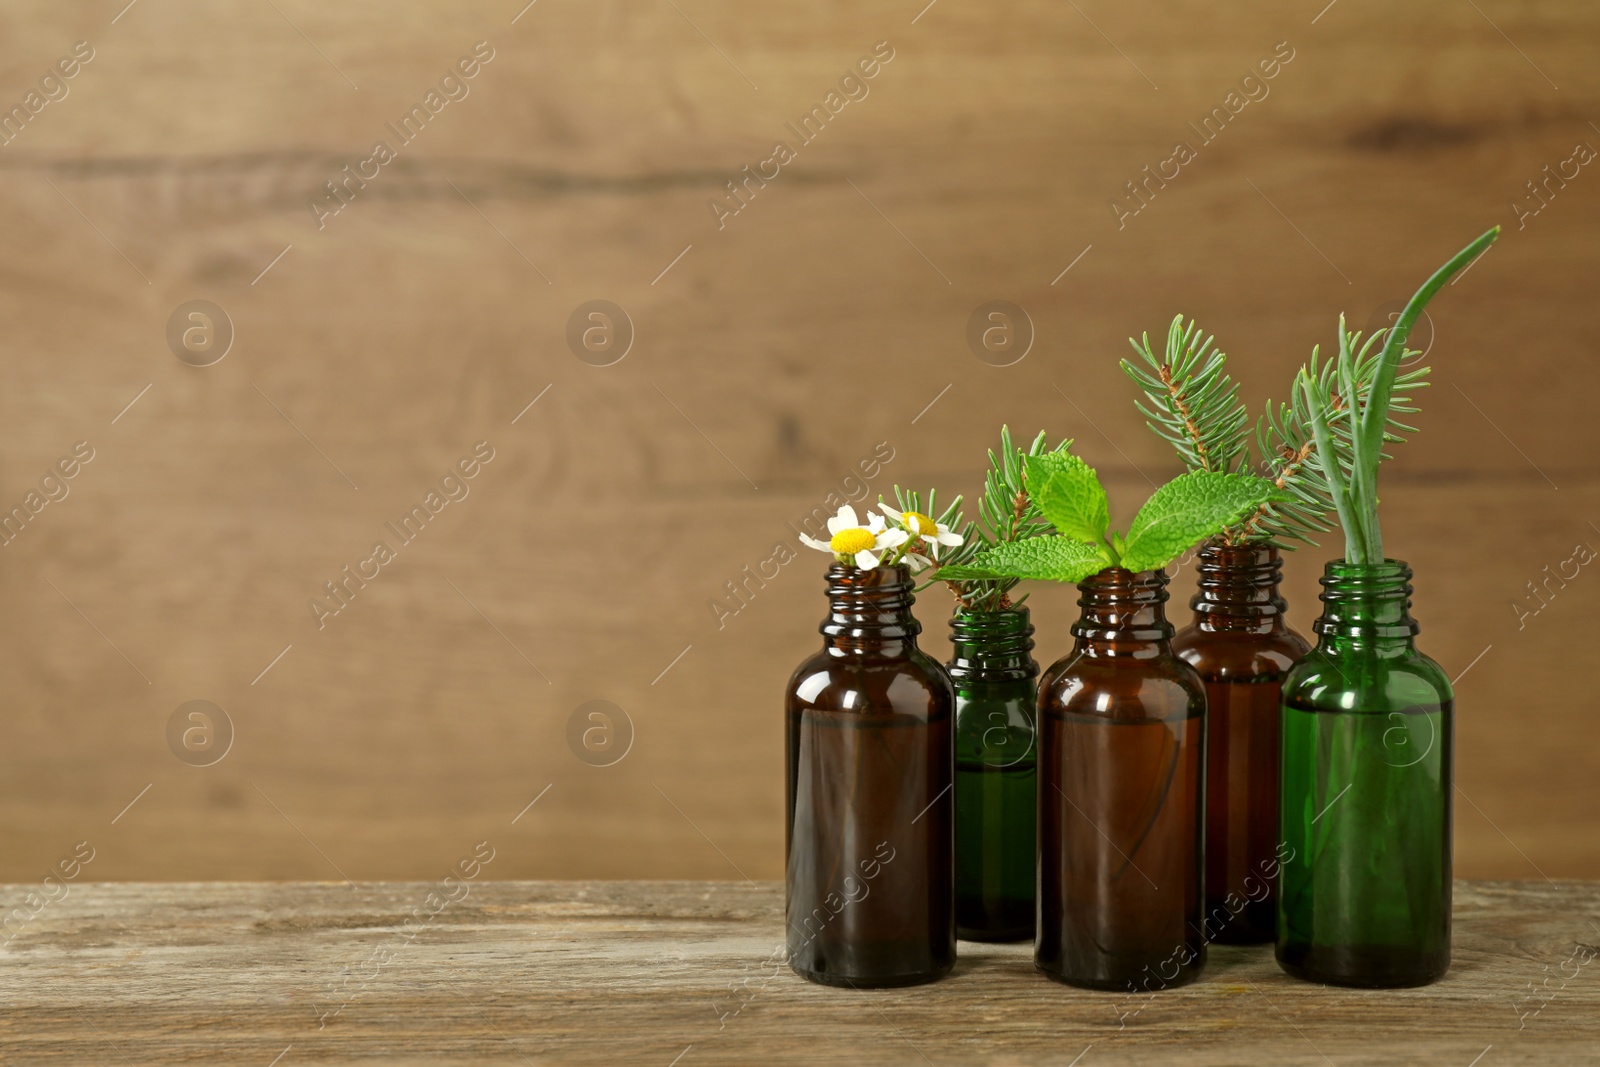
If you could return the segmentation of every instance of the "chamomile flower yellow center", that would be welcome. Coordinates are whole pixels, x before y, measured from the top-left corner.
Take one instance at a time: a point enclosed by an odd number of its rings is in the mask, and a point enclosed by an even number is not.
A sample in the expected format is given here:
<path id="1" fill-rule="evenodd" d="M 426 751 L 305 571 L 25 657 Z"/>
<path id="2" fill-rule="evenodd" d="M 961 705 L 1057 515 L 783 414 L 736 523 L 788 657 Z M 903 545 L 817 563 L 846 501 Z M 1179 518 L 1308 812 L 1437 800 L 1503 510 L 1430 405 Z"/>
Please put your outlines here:
<path id="1" fill-rule="evenodd" d="M 852 555 L 863 550 L 873 549 L 876 545 L 876 536 L 868 530 L 860 527 L 843 529 L 833 535 L 830 541 L 830 548 L 837 554 Z"/>
<path id="2" fill-rule="evenodd" d="M 908 511 L 902 514 L 903 524 L 917 536 L 936 536 L 938 529 L 936 522 L 928 516 L 921 513 Z"/>

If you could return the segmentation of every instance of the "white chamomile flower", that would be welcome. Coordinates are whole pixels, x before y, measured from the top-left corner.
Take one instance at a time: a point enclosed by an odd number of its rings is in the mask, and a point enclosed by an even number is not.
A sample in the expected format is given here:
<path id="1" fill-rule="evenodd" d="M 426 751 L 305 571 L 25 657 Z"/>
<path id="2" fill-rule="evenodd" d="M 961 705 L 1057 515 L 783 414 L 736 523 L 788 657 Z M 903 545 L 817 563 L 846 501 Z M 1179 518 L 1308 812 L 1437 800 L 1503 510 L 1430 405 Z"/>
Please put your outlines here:
<path id="1" fill-rule="evenodd" d="M 885 515 L 930 546 L 929 555 L 937 561 L 940 546 L 960 546 L 963 542 L 963 537 L 951 531 L 949 527 L 940 525 L 932 518 L 922 513 L 913 511 L 901 512 L 880 503 L 880 507 Z"/>
<path id="2" fill-rule="evenodd" d="M 879 556 L 874 554 L 896 548 L 910 538 L 905 530 L 888 528 L 882 516 L 868 512 L 868 524 L 863 527 L 851 505 L 843 505 L 835 516 L 826 521 L 831 540 L 825 542 L 804 534 L 800 534 L 800 540 L 809 547 L 831 553 L 841 563 L 852 563 L 864 570 L 874 569 L 879 563 Z"/>

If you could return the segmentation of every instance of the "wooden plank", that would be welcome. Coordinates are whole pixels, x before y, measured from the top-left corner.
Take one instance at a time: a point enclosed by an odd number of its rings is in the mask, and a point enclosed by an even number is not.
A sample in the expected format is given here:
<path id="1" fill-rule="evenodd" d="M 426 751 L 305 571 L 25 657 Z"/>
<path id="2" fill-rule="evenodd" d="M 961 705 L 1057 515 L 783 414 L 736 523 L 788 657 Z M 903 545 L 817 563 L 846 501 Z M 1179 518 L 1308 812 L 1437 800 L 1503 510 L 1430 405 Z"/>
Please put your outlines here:
<path id="1" fill-rule="evenodd" d="M 1503 244 L 1442 298 L 1422 431 L 1385 475 L 1385 531 L 1417 569 L 1424 644 L 1454 675 L 1462 669 L 1458 870 L 1477 877 L 1600 877 L 1600 752 L 1582 738 L 1596 704 L 1585 674 L 1597 593 L 1580 577 L 1521 629 L 1511 606 L 1598 521 L 1593 294 L 1600 206 L 1587 168 L 1519 231 L 1509 201 L 1595 131 L 1600 10 L 1569 0 L 1530 8 L 1433 0 L 1380 16 L 1355 5 L 1179 5 L 1156 20 L 1103 3 L 869 4 L 745 11 L 709 5 L 535 4 L 484 2 L 431 10 L 382 4 L 138 3 L 120 15 L 33 1 L 0 15 L 1 101 L 17 99 L 76 39 L 92 40 L 98 55 L 0 156 L 1 506 L 18 502 L 77 440 L 91 441 L 97 458 L 0 556 L 0 672 L 7 678 L 7 743 L 0 752 L 0 877 L 29 879 L 86 839 L 100 850 L 92 873 L 110 879 L 421 878 L 484 825 L 518 834 L 501 870 L 518 877 L 774 877 L 781 871 L 776 695 L 815 637 L 816 561 L 790 563 L 720 630 L 708 605 L 835 490 L 880 440 L 897 449 L 872 495 L 898 480 L 972 491 L 999 422 L 1072 436 L 1111 480 L 1121 515 L 1172 465 L 1141 425 L 1115 365 L 1129 335 L 1191 312 L 1218 334 L 1259 406 L 1345 310 L 1361 323 L 1481 227 L 1507 223 Z M 305 202 L 481 38 L 497 55 L 381 177 L 319 231 Z M 306 604 L 483 439 L 499 451 L 472 489 L 324 629 Z M 897 53 L 856 101 L 720 231 L 705 204 L 882 39 Z M 1120 230 L 1106 204 L 1283 39 L 1297 54 L 1197 160 Z M 163 336 L 173 308 L 197 296 L 219 302 L 236 321 L 236 348 L 214 368 L 179 364 Z M 569 315 L 597 296 L 625 306 L 637 326 L 636 348 L 612 368 L 580 363 L 564 340 Z M 615 768 L 586 767 L 566 747 L 567 718 L 595 697 L 619 703 L 635 722 L 636 746 Z M 1028 309 L 1039 340 L 1015 367 L 982 364 L 964 340 L 972 309 L 1002 297 Z M 212 699 L 234 718 L 237 745 L 216 767 L 186 767 L 164 738 L 175 707 Z M 1065 649 L 1071 591 L 1037 593 L 1043 657 Z M 1309 625 L 1319 553 L 1306 553 L 1290 571 L 1296 623 Z M 920 608 L 936 650 L 945 606 L 933 595 Z"/>
<path id="2" fill-rule="evenodd" d="M 772 959 L 782 942 L 781 888 L 771 883 L 513 883 L 466 880 L 440 910 L 404 933 L 407 915 L 439 906 L 440 884 L 172 884 L 76 885 L 18 932 L 3 956 L 7 1010 L 0 1019 L 0 1047 L 9 1062 L 268 1063 L 436 1062 L 442 1059 L 497 1063 L 738 1063 L 868 1057 L 880 1063 L 1094 1063 L 1380 1062 L 1397 1064 L 1558 1062 L 1592 1053 L 1600 1034 L 1600 983 L 1589 961 L 1600 949 L 1600 887 L 1588 883 L 1457 883 L 1453 969 L 1443 981 L 1415 991 L 1350 991 L 1297 982 L 1278 971 L 1269 948 L 1216 947 L 1199 983 L 1145 997 L 1083 992 L 1051 982 L 1033 971 L 1030 947 L 963 944 L 954 974 L 935 985 L 895 991 L 850 992 L 807 984 Z M 8 900 L 28 887 L 6 886 Z"/>

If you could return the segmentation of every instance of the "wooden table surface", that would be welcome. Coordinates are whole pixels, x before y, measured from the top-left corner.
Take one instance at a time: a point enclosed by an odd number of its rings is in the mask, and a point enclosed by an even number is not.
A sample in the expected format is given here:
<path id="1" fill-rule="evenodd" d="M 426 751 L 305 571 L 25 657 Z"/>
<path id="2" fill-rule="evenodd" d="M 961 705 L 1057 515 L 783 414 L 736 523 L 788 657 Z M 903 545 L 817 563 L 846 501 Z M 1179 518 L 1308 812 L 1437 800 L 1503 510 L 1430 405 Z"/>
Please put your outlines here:
<path id="1" fill-rule="evenodd" d="M 384 1063 L 679 1064 L 777 1062 L 995 1064 L 1432 1064 L 1457 1067 L 1600 1061 L 1600 884 L 1458 882 L 1454 965 L 1446 980 L 1421 990 L 1341 991 L 1295 981 L 1278 971 L 1269 948 L 1216 947 L 1200 982 L 1147 999 L 1071 990 L 1035 974 L 1028 945 L 961 945 L 957 970 L 936 985 L 892 991 L 844 991 L 808 984 L 775 963 L 782 932 L 782 887 L 770 883 L 474 882 L 450 890 L 429 883 L 70 884 L 67 895 L 7 924 L 13 934 L 0 959 L 0 1063 Z M 6 886 L 6 900 L 37 887 Z"/>

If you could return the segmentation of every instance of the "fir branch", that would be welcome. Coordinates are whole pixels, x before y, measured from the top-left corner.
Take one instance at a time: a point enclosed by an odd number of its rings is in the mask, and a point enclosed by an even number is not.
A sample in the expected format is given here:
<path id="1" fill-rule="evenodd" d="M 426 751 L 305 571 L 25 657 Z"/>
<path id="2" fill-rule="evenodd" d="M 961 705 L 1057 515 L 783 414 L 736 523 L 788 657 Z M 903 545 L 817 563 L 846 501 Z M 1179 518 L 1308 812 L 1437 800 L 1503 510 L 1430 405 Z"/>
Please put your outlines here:
<path id="1" fill-rule="evenodd" d="M 1130 344 L 1149 369 L 1124 358 L 1120 364 L 1126 375 L 1144 390 L 1148 402 L 1135 402 L 1153 432 L 1171 444 L 1188 469 L 1230 473 L 1247 463 L 1248 413 L 1238 394 L 1238 386 L 1224 370 L 1227 355 L 1213 346 L 1213 337 L 1202 333 L 1197 324 L 1178 315 L 1170 324 L 1164 357 L 1157 357 L 1146 334 Z"/>
<path id="2" fill-rule="evenodd" d="M 1299 536 L 1289 531 L 1301 528 L 1313 528 L 1316 523 L 1324 530 L 1329 528 L 1316 512 L 1297 506 L 1300 501 L 1274 502 L 1269 501 L 1238 526 L 1224 532 L 1224 542 L 1229 545 L 1274 538 L 1273 534 L 1262 530 L 1262 524 L 1269 522 L 1284 536 Z M 1276 490 L 1287 493 L 1303 484 L 1302 471 L 1315 446 L 1313 441 L 1308 440 L 1297 448 L 1283 447 L 1277 458 L 1280 462 L 1264 461 Z"/>
<path id="3" fill-rule="evenodd" d="M 1339 320 L 1338 356 L 1324 360 L 1316 348 L 1296 377 L 1289 402 L 1269 406 L 1254 428 L 1260 470 L 1274 484 L 1274 496 L 1220 535 L 1225 544 L 1265 541 L 1287 549 L 1296 541 L 1314 544 L 1313 535 L 1332 529 L 1330 518 L 1336 516 L 1346 535 L 1349 560 L 1382 560 L 1382 541 L 1376 518 L 1378 464 L 1389 457 L 1387 446 L 1403 442 L 1416 429 L 1400 418 L 1417 412 L 1410 394 L 1427 385 L 1428 367 L 1400 368 L 1415 352 L 1405 347 L 1405 339 L 1429 299 L 1455 274 L 1491 244 L 1498 229 L 1485 233 L 1438 270 L 1409 301 L 1394 327 L 1365 337 Z M 1171 444 L 1190 471 L 1227 472 L 1248 468 L 1247 419 L 1236 385 L 1225 371 L 1226 357 L 1197 326 L 1180 315 L 1170 325 L 1164 358 L 1157 358 L 1147 337 L 1130 343 L 1146 366 L 1122 359 L 1123 372 L 1143 389 L 1147 402 L 1136 402 L 1152 431 Z"/>

